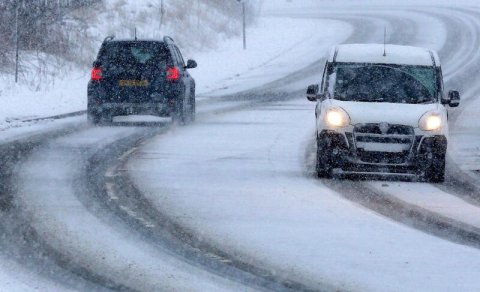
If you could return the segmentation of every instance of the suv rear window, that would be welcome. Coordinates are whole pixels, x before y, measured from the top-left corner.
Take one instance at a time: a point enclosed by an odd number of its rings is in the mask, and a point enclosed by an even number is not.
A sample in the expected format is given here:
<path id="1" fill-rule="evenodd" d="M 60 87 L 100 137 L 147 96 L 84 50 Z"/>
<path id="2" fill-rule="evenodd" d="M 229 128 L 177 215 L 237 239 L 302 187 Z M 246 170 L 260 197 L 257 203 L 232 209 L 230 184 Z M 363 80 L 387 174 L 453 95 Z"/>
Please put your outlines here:
<path id="1" fill-rule="evenodd" d="M 135 41 L 131 42 L 110 42 L 103 45 L 98 58 L 102 63 L 109 64 L 142 65 L 164 63 L 168 61 L 169 56 L 169 52 L 167 48 L 163 43 L 147 41 Z"/>

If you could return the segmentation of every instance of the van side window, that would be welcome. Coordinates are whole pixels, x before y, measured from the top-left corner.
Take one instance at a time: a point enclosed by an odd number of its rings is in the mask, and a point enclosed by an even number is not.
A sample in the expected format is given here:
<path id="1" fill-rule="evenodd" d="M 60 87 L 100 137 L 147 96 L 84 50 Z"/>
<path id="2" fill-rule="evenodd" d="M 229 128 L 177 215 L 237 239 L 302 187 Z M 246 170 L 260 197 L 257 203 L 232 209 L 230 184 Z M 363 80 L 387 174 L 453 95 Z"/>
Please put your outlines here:
<path id="1" fill-rule="evenodd" d="M 336 77 L 333 64 L 327 62 L 325 68 L 324 78 L 323 82 L 324 93 L 328 95 L 327 93 L 330 93 L 330 97 L 334 96 L 333 95 L 333 87 L 331 88 L 334 84 L 330 84 L 333 82 L 334 83 Z"/>
<path id="2" fill-rule="evenodd" d="M 325 78 L 327 66 L 327 62 L 326 61 L 324 68 L 322 76 L 321 87 L 320 92 L 323 93 L 324 93 L 325 87 L 325 79 L 327 78 Z"/>
<path id="3" fill-rule="evenodd" d="M 441 67 L 438 67 L 437 70 L 437 82 L 438 94 L 439 98 L 442 98 L 444 94 L 444 87 L 443 76 L 442 72 Z"/>

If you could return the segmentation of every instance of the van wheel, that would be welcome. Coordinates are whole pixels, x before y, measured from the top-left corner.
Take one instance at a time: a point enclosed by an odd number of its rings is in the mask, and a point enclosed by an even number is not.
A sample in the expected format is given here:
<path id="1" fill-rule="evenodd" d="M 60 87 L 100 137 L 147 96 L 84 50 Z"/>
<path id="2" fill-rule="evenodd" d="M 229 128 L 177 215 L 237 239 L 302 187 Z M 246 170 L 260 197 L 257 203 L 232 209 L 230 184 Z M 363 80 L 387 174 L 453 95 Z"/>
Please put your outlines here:
<path id="1" fill-rule="evenodd" d="M 329 162 L 330 161 L 329 152 L 327 148 L 317 139 L 317 150 L 316 163 L 316 167 L 317 177 L 320 178 L 332 178 L 332 168 Z"/>
<path id="2" fill-rule="evenodd" d="M 444 182 L 445 178 L 445 154 L 441 154 L 439 155 L 435 155 L 435 156 L 432 163 L 425 171 L 425 172 L 424 176 L 426 181 L 432 183 L 440 183 Z"/>

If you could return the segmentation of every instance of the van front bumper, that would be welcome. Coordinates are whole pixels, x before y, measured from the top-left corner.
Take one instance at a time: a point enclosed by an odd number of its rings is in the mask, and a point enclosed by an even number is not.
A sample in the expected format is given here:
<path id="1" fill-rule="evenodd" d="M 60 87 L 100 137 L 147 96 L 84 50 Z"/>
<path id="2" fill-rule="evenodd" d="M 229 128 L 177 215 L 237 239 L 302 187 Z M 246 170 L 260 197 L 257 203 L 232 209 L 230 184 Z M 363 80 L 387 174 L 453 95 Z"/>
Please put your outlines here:
<path id="1" fill-rule="evenodd" d="M 446 153 L 447 145 L 447 138 L 443 135 L 412 135 L 411 139 L 411 143 L 408 147 L 404 144 L 387 142 L 400 142 L 393 139 L 385 139 L 384 143 L 371 143 L 359 142 L 353 132 L 341 133 L 329 130 L 323 130 L 317 138 L 318 152 L 319 158 L 328 163 L 335 173 L 342 174 L 358 174 L 369 173 L 374 174 L 378 173 L 387 174 L 416 175 L 422 175 L 425 169 L 432 165 L 434 159 Z"/>

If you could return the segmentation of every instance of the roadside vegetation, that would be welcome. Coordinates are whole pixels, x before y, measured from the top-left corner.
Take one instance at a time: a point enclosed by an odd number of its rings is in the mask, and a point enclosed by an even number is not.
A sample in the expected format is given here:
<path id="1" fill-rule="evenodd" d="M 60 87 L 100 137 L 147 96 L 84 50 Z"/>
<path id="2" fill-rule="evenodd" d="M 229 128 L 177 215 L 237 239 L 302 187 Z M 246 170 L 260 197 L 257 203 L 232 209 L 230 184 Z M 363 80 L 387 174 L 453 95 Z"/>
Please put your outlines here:
<path id="1" fill-rule="evenodd" d="M 188 0 L 184 1 L 170 0 L 48 0 L 41 1 L 5 0 L 0 2 L 0 73 L 0 84 L 3 89 L 13 86 L 12 82 L 15 70 L 15 55 L 17 44 L 16 24 L 18 19 L 19 75 L 19 83 L 27 86 L 30 90 L 39 91 L 53 86 L 58 79 L 69 79 L 72 71 L 88 70 L 103 38 L 109 35 L 125 38 L 133 37 L 135 29 L 140 38 L 156 38 L 165 35 L 173 36 L 181 48 L 187 52 L 203 50 L 214 48 L 220 40 L 241 34 L 241 10 L 238 1 L 212 0 Z"/>

